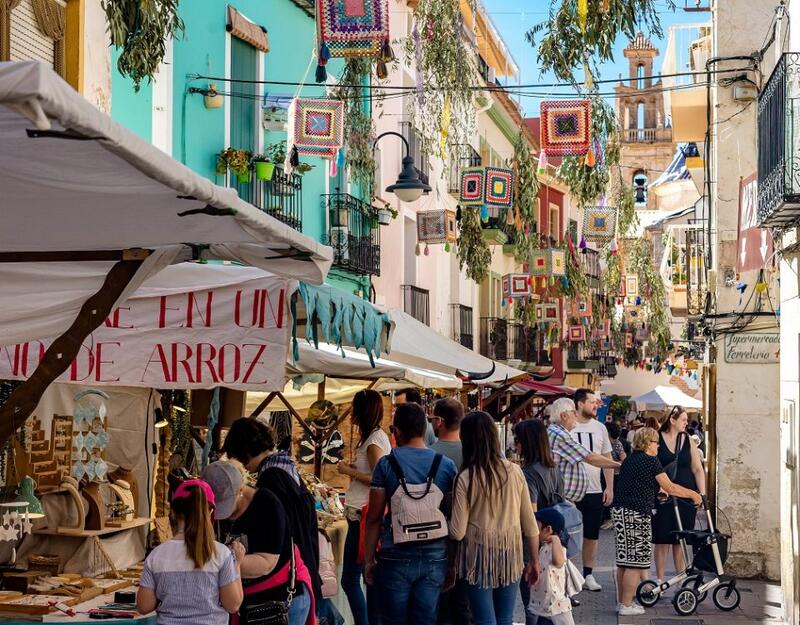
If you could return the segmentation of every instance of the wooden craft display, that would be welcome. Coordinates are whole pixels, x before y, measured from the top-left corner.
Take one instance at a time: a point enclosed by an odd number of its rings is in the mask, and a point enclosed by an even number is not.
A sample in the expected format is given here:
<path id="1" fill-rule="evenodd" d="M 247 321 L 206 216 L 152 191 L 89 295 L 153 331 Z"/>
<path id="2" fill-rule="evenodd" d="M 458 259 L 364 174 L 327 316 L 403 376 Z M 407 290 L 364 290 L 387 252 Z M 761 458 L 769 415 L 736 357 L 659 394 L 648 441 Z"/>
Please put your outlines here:
<path id="1" fill-rule="evenodd" d="M 108 485 L 111 493 L 116 498 L 116 502 L 128 511 L 118 516 L 108 517 L 105 524 L 110 527 L 123 527 L 127 521 L 128 523 L 135 518 L 135 509 L 134 496 L 130 485 L 125 480 L 119 480 Z"/>
<path id="2" fill-rule="evenodd" d="M 58 595 L 24 595 L 16 599 L 7 600 L 0 603 L 0 612 L 11 612 L 32 615 L 44 615 L 56 611 L 51 607 L 50 603 L 62 603 L 68 606 L 76 605 L 80 602 L 80 598 L 66 597 Z"/>
<path id="3" fill-rule="evenodd" d="M 86 501 L 86 506 L 85 529 L 94 531 L 104 529 L 105 525 L 105 513 L 106 507 L 99 489 L 100 485 L 96 482 L 90 482 L 80 491 Z"/>
<path id="4" fill-rule="evenodd" d="M 118 468 L 108 474 L 109 482 L 116 482 L 121 480 L 127 483 L 133 496 L 133 504 L 134 516 L 138 516 L 139 489 L 138 482 L 133 473 L 132 469 L 119 466 Z"/>
<path id="5" fill-rule="evenodd" d="M 65 477 L 61 483 L 61 489 L 68 494 L 74 506 L 77 517 L 77 522 L 73 525 L 63 525 L 57 527 L 57 532 L 65 534 L 79 534 L 83 533 L 85 526 L 86 509 L 83 498 L 78 490 L 78 481 L 71 477 Z"/>

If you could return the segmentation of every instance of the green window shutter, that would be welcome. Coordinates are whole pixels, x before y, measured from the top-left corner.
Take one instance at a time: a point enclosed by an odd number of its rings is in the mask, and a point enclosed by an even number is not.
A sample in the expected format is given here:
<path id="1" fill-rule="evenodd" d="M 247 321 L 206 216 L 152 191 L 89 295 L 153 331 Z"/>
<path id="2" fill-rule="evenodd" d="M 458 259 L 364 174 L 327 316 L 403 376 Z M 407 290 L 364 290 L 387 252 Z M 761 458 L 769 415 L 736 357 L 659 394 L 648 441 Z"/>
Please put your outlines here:
<path id="1" fill-rule="evenodd" d="M 230 98 L 231 105 L 230 142 L 232 148 L 255 150 L 257 145 L 256 136 L 257 125 L 258 85 L 254 83 L 232 82 L 229 89 L 238 95 Z M 231 78 L 235 80 L 247 80 L 252 81 L 257 79 L 258 52 L 253 46 L 235 37 L 231 37 Z"/>

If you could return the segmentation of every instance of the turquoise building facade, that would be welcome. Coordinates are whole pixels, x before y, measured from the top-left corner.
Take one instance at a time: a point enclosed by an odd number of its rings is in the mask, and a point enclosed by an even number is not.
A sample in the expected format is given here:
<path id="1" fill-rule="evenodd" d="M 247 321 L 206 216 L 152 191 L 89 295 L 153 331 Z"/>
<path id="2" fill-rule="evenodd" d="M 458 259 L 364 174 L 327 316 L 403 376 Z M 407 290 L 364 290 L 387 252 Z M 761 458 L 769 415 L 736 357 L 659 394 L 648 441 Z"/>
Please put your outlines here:
<path id="1" fill-rule="evenodd" d="M 148 141 L 153 143 L 193 170 L 220 185 L 238 187 L 242 197 L 318 241 L 329 243 L 330 218 L 325 202 L 325 194 L 350 191 L 358 200 L 358 188 L 348 189 L 344 166 L 335 178 L 329 177 L 329 161 L 314 157 L 301 157 L 314 168 L 299 177 L 295 175 L 285 191 L 277 189 L 278 182 L 237 184 L 234 175 L 221 175 L 216 172 L 217 153 L 228 147 L 263 153 L 275 144 L 286 140 L 286 132 L 276 123 L 264 125 L 263 103 L 277 97 L 284 103 L 294 96 L 326 97 L 325 86 L 315 83 L 315 24 L 312 1 L 304 0 L 204 0 L 180 3 L 180 13 L 185 25 L 183 34 L 171 42 L 165 62 L 154 80 L 135 91 L 131 82 L 116 71 L 117 53 L 112 51 L 112 117 Z M 242 17 L 266 30 L 270 50 L 265 53 L 229 31 L 229 6 Z M 369 297 L 371 282 L 369 272 L 356 273 L 335 265 L 328 276 L 328 283 L 347 292 Z M 338 77 L 343 65 L 341 59 L 330 59 L 328 73 Z M 279 216 L 281 206 L 297 215 L 302 204 L 301 222 Z M 206 98 L 209 88 L 215 88 L 222 97 Z M 250 185 L 260 187 L 254 192 Z"/>

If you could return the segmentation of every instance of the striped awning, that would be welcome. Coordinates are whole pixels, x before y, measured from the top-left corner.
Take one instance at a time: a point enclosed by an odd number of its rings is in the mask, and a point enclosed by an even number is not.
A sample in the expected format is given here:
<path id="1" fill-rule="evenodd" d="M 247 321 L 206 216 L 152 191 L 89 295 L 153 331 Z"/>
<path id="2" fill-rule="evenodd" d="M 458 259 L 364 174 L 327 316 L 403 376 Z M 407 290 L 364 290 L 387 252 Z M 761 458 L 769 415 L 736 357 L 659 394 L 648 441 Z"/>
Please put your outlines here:
<path id="1" fill-rule="evenodd" d="M 234 36 L 248 43 L 263 52 L 269 52 L 269 41 L 266 29 L 247 19 L 234 8 L 228 4 L 228 17 L 226 29 Z"/>

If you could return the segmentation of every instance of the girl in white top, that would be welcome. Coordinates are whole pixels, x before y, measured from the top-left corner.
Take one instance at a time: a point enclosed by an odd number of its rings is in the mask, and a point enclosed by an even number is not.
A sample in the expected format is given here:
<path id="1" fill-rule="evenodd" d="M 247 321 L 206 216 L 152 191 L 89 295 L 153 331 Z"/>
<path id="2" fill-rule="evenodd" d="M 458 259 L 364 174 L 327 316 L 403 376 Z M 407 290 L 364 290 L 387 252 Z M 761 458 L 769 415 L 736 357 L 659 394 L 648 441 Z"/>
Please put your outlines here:
<path id="1" fill-rule="evenodd" d="M 345 543 L 341 585 L 348 599 L 355 625 L 367 625 L 376 620 L 377 606 L 371 595 L 372 586 L 367 586 L 367 596 L 365 600 L 361 585 L 364 567 L 358 560 L 361 531 L 361 510 L 368 500 L 372 472 L 379 459 L 391 452 L 391 444 L 388 436 L 380 427 L 383 420 L 383 403 L 381 395 L 375 391 L 366 389 L 356 393 L 353 400 L 351 417 L 359 436 L 354 462 L 350 464 L 340 462 L 337 466 L 339 472 L 350 477 L 351 481 L 346 494 L 346 501 L 348 520 L 348 531 Z"/>
<path id="2" fill-rule="evenodd" d="M 566 593 L 567 571 L 566 552 L 559 538 L 564 528 L 564 518 L 555 508 L 545 508 L 535 513 L 539 529 L 540 550 L 539 555 L 541 573 L 535 585 L 531 587 L 531 600 L 527 611 L 537 617 L 536 625 L 574 625 L 571 602 Z"/>

